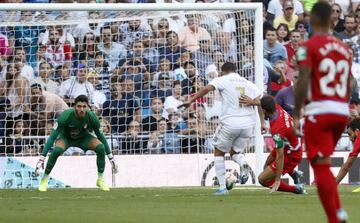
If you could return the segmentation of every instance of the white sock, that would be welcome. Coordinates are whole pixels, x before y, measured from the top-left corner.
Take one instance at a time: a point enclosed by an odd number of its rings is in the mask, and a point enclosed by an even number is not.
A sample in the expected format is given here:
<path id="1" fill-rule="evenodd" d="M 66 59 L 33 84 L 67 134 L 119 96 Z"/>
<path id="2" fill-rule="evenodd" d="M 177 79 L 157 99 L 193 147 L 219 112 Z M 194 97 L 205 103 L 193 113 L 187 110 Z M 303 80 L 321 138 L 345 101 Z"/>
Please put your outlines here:
<path id="1" fill-rule="evenodd" d="M 246 160 L 244 155 L 240 153 L 237 153 L 232 156 L 232 160 L 235 161 L 239 166 L 240 164 L 240 167 L 246 164 L 247 164 Z"/>
<path id="2" fill-rule="evenodd" d="M 224 157 L 220 156 L 215 156 L 214 161 L 214 163 L 216 175 L 218 179 L 220 185 L 220 189 L 222 189 L 226 188 L 225 183 L 225 171 L 226 173 Z"/>

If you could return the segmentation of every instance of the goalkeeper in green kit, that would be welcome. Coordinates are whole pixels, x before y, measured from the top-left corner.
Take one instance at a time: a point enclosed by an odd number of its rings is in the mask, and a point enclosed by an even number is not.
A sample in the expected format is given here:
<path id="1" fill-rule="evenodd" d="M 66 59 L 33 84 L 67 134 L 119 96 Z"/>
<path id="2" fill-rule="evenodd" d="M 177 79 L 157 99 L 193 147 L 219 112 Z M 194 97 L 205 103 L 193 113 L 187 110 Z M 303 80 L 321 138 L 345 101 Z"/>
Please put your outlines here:
<path id="1" fill-rule="evenodd" d="M 100 123 L 97 117 L 89 108 L 88 104 L 89 102 L 87 96 L 83 95 L 79 95 L 75 100 L 74 108 L 65 110 L 58 118 L 58 120 L 53 129 L 46 143 L 41 156 L 36 166 L 36 174 L 39 175 L 40 169 L 44 169 L 44 161 L 49 149 L 52 147 L 55 141 L 55 147 L 50 156 L 46 165 L 45 172 L 39 186 L 39 191 L 47 191 L 48 181 L 49 175 L 55 164 L 58 157 L 69 147 L 78 147 L 85 151 L 89 149 L 95 151 L 97 158 L 98 178 L 96 184 L 102 191 L 109 191 L 109 187 L 105 184 L 103 175 L 105 167 L 105 155 L 106 153 L 112 166 L 113 172 L 117 173 L 117 166 L 110 148 L 106 139 L 100 129 Z M 91 133 L 93 130 L 97 138 Z"/>

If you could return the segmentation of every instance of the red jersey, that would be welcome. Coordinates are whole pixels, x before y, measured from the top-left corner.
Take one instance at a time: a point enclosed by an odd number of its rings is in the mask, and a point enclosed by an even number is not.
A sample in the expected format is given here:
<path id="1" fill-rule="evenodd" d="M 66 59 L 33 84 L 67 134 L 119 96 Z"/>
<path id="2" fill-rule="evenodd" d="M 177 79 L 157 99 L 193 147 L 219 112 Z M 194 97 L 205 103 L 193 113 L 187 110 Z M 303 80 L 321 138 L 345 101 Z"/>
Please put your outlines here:
<path id="1" fill-rule="evenodd" d="M 270 131 L 272 135 L 274 135 L 279 134 L 281 138 L 285 141 L 285 156 L 289 154 L 299 156 L 297 155 L 302 156 L 302 151 L 301 140 L 294 133 L 292 129 L 293 124 L 293 120 L 292 118 L 280 105 L 276 104 L 276 117 L 270 121 Z"/>
<path id="2" fill-rule="evenodd" d="M 360 136 L 358 135 L 355 140 L 353 144 L 353 149 L 351 153 L 350 151 L 349 157 L 357 157 L 360 152 Z"/>
<path id="3" fill-rule="evenodd" d="M 300 45 L 296 53 L 296 57 L 299 65 L 304 65 L 311 68 L 311 78 L 305 109 L 305 115 L 332 114 L 349 115 L 349 111 L 347 103 L 349 98 L 349 92 L 351 68 L 351 52 L 347 45 L 346 45 L 338 39 L 332 36 L 324 34 L 317 34 L 307 41 L 300 44 Z"/>

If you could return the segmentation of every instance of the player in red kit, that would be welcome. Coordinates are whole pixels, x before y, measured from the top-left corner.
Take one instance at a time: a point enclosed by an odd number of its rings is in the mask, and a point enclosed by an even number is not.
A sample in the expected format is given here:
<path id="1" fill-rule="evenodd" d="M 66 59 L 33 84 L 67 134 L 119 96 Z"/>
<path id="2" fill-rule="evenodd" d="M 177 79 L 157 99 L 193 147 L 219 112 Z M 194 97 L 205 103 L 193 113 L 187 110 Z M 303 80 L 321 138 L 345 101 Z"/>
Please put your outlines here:
<path id="1" fill-rule="evenodd" d="M 346 161 L 342 166 L 336 178 L 337 183 L 340 183 L 341 181 L 345 176 L 348 172 L 352 165 L 356 159 L 360 152 L 360 133 L 359 135 L 360 129 L 360 119 L 358 118 L 352 120 L 349 124 L 348 133 L 350 139 L 353 143 L 353 148 L 352 152 L 350 152 L 348 157 Z M 360 188 L 356 188 L 353 192 L 360 192 Z"/>
<path id="2" fill-rule="evenodd" d="M 292 118 L 281 106 L 277 105 L 271 96 L 264 96 L 260 101 L 262 109 L 266 118 L 268 118 L 270 122 L 270 131 L 275 143 L 275 147 L 269 155 L 265 164 L 266 168 L 259 176 L 258 178 L 261 185 L 272 188 L 271 192 L 278 191 L 290 192 L 300 194 L 306 193 L 302 184 L 298 184 L 294 186 L 281 181 L 281 176 L 286 174 L 293 175 L 295 167 L 301 162 L 302 156 L 302 150 L 301 141 L 292 130 Z"/>
<path id="3" fill-rule="evenodd" d="M 337 185 L 335 178 L 330 170 L 331 162 L 331 156 L 334 150 L 335 146 L 347 124 L 349 113 L 349 107 L 348 103 L 349 98 L 351 59 L 351 53 L 349 48 L 339 40 L 329 34 L 331 19 L 331 6 L 326 2 L 320 1 L 313 6 L 310 15 L 310 19 L 313 30 L 313 36 L 307 41 L 301 44 L 296 53 L 296 58 L 298 62 L 300 71 L 298 82 L 298 86 L 295 91 L 295 106 L 293 115 L 294 121 L 294 131 L 298 132 L 300 115 L 300 111 L 303 105 L 305 105 L 304 112 L 305 118 L 304 129 L 304 137 L 307 157 L 313 169 L 318 192 L 320 199 L 326 213 L 329 223 L 347 222 L 347 213 L 342 209 L 337 189 Z"/>

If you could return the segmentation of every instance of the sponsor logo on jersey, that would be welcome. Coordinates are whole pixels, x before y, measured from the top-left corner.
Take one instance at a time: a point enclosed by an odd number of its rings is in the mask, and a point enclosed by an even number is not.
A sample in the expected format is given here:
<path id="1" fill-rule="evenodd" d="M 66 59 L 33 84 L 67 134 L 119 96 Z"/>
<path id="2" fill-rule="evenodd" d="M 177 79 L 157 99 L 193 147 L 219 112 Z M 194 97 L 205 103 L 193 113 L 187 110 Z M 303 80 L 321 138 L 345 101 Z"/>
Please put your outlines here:
<path id="1" fill-rule="evenodd" d="M 306 60 L 307 56 L 307 49 L 304 47 L 300 47 L 297 49 L 296 56 L 297 61 L 301 61 Z"/>

